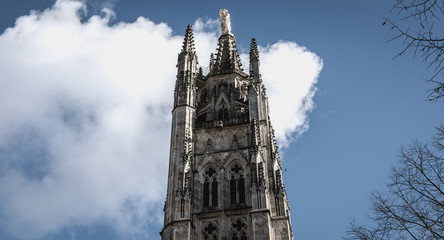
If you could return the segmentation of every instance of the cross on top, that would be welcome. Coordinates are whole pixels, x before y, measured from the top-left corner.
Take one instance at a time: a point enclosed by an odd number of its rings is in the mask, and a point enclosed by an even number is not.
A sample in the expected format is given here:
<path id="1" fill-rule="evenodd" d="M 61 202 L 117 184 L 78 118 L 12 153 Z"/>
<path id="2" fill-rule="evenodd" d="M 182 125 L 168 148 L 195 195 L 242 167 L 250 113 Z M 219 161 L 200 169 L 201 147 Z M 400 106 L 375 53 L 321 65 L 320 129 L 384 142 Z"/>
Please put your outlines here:
<path id="1" fill-rule="evenodd" d="M 238 174 L 241 170 L 242 172 L 242 168 L 238 165 L 237 164 L 230 170 L 233 172 L 236 174 Z"/>
<path id="2" fill-rule="evenodd" d="M 234 228 L 238 231 L 242 230 L 246 225 L 247 224 L 244 224 L 241 220 L 237 220 L 236 222 L 232 224 L 233 228 Z"/>
<path id="3" fill-rule="evenodd" d="M 210 177 L 212 177 L 216 172 L 214 169 L 210 168 L 208 168 L 210 169 L 206 171 L 205 174 Z"/>
<path id="4" fill-rule="evenodd" d="M 204 228 L 205 232 L 209 233 L 207 234 L 209 235 L 213 234 L 212 233 L 217 231 L 217 227 L 215 226 L 211 223 L 210 222 L 207 226 L 207 227 Z"/>

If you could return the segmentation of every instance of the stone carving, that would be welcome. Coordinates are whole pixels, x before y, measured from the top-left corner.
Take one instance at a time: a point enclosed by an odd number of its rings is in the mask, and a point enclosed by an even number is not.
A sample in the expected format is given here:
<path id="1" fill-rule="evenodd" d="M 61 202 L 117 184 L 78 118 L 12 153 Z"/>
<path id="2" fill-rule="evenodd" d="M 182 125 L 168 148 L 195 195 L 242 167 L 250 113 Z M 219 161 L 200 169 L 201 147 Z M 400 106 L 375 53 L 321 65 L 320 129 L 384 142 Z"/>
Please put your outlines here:
<path id="1" fill-rule="evenodd" d="M 245 217 L 239 217 L 235 218 L 232 218 L 231 221 L 231 231 L 230 236 L 231 234 L 231 239 L 247 239 L 248 234 L 247 227 L 247 222 Z"/>
<path id="2" fill-rule="evenodd" d="M 243 79 L 236 78 L 235 81 L 235 87 L 238 88 L 239 88 L 240 97 L 244 102 L 247 101 L 247 97 L 248 91 L 249 82 L 247 80 Z"/>
<path id="3" fill-rule="evenodd" d="M 217 156 L 213 154 L 208 154 L 202 158 L 200 158 L 198 164 L 200 167 L 199 166 L 199 171 L 203 171 L 202 167 L 206 167 L 207 164 L 212 163 L 217 168 L 222 167 L 219 164 L 219 160 L 218 156 Z"/>
<path id="4" fill-rule="evenodd" d="M 268 225 L 266 220 L 264 216 L 262 215 L 260 215 L 253 219 L 254 235 L 254 239 L 261 240 L 269 240 L 270 238 L 269 239 Z"/>
<path id="5" fill-rule="evenodd" d="M 239 148 L 239 144 L 238 140 L 237 135 L 234 134 L 233 137 L 232 143 L 233 141 L 232 146 L 233 149 L 237 149 Z"/>
<path id="6" fill-rule="evenodd" d="M 173 240 L 172 232 L 173 230 L 174 229 L 170 228 L 168 229 L 165 231 L 164 231 L 163 235 L 164 233 L 163 239 L 168 240 Z"/>
<path id="7" fill-rule="evenodd" d="M 220 9 L 219 12 L 221 20 L 221 26 L 222 34 L 230 34 L 231 32 L 231 28 L 230 15 L 226 9 Z"/>
<path id="8" fill-rule="evenodd" d="M 186 240 L 188 239 L 188 235 L 185 227 L 184 226 L 180 226 L 176 229 L 175 234 L 175 239 L 180 240 Z"/>
<path id="9" fill-rule="evenodd" d="M 207 86 L 198 91 L 197 98 L 197 112 L 196 127 L 201 128 L 218 128 L 245 123 L 249 121 L 248 98 L 248 92 L 249 82 L 248 78 L 238 77 L 231 78 L 225 78 L 218 82 L 207 83 Z"/>
<path id="10" fill-rule="evenodd" d="M 254 225 L 257 229 L 261 229 L 266 223 L 265 217 L 261 215 L 259 216 L 258 217 L 254 219 Z"/>
<path id="11" fill-rule="evenodd" d="M 213 149 L 212 142 L 211 138 L 208 138 L 207 142 L 207 146 L 206 150 L 208 151 L 212 151 Z"/>
<path id="12" fill-rule="evenodd" d="M 275 226 L 275 235 L 277 240 L 287 240 L 288 238 L 288 231 L 287 227 L 285 223 L 280 223 Z"/>
<path id="13" fill-rule="evenodd" d="M 233 128 L 231 129 L 222 129 L 218 131 L 199 132 L 194 136 L 195 142 L 195 152 L 199 154 L 204 153 L 216 152 L 221 151 L 231 150 L 235 150 L 243 148 L 248 144 L 248 140 L 246 128 Z M 233 136 L 236 135 L 236 138 Z"/>
<path id="14" fill-rule="evenodd" d="M 214 239 L 218 239 L 218 225 L 217 221 L 206 221 L 208 222 L 203 222 L 203 229 L 202 233 L 204 237 L 204 239 L 209 239 L 207 240 Z"/>
<path id="15" fill-rule="evenodd" d="M 186 161 L 184 168 L 184 172 L 187 173 L 189 173 L 191 170 L 190 161 Z"/>

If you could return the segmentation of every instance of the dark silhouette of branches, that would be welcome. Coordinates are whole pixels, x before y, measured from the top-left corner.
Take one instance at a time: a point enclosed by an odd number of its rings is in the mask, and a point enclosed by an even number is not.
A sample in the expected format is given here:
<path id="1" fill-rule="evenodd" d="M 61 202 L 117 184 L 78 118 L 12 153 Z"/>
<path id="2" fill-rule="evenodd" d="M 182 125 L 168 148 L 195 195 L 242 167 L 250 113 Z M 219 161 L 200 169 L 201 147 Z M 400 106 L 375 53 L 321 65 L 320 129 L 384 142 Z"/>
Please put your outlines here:
<path id="1" fill-rule="evenodd" d="M 427 80 L 435 86 L 429 92 L 428 96 L 430 101 L 435 101 L 444 96 L 444 32 L 444 27 L 440 19 L 444 16 L 444 0 L 397 0 L 392 9 L 396 14 L 398 18 L 398 22 L 385 18 L 383 25 L 387 25 L 397 32 L 396 36 L 389 40 L 403 39 L 403 48 L 396 57 L 404 55 L 409 51 L 413 51 L 414 56 L 419 56 L 427 63 L 429 68 L 434 68 L 434 74 Z"/>
<path id="2" fill-rule="evenodd" d="M 414 239 L 422 240 L 433 239 L 444 239 L 444 122 L 437 128 L 437 132 L 431 143 L 427 144 L 416 141 L 407 148 L 401 149 L 399 162 L 397 166 L 393 167 L 387 193 L 373 192 L 371 196 L 373 215 L 370 217 L 375 225 L 371 228 L 360 226 L 353 222 L 349 230 L 347 239 L 355 240 Z"/>

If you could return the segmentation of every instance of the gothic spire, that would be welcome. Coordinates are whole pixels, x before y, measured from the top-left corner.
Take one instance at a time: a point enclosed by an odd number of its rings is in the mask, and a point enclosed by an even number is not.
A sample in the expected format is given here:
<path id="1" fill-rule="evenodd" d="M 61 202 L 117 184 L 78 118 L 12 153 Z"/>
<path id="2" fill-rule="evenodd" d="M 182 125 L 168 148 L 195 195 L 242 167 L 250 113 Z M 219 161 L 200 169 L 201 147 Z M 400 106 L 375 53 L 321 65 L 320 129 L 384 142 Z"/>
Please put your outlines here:
<path id="1" fill-rule="evenodd" d="M 180 53 L 195 53 L 194 43 L 194 39 L 193 35 L 192 26 L 189 24 L 188 24 L 185 35 L 183 45 L 182 52 Z"/>
<path id="2" fill-rule="evenodd" d="M 174 106 L 179 106 L 183 105 L 194 106 L 195 102 L 194 97 L 194 93 L 196 85 L 197 66 L 198 62 L 196 53 L 194 47 L 194 40 L 191 25 L 188 25 L 186 31 L 183 43 L 182 49 L 178 56 L 177 71 L 177 76 L 175 90 L 175 99 Z"/>
<path id="3" fill-rule="evenodd" d="M 253 82 L 261 82 L 261 76 L 259 70 L 260 62 L 259 57 L 259 53 L 255 38 L 252 38 L 250 48 L 250 54 L 249 52 L 250 58 L 250 66 L 249 73 L 250 71 L 250 76 L 253 80 Z"/>
<path id="4" fill-rule="evenodd" d="M 224 9 L 220 11 L 221 19 L 221 30 L 222 34 L 219 38 L 217 53 L 214 60 L 214 64 L 210 71 L 210 75 L 220 75 L 234 73 L 238 73 L 244 75 L 242 66 L 236 44 L 236 40 L 234 36 L 231 32 L 230 16 L 227 10 Z"/>
<path id="5" fill-rule="evenodd" d="M 250 61 L 253 60 L 254 60 L 258 61 L 259 59 L 259 53 L 255 38 L 253 38 L 251 39 L 250 50 Z"/>

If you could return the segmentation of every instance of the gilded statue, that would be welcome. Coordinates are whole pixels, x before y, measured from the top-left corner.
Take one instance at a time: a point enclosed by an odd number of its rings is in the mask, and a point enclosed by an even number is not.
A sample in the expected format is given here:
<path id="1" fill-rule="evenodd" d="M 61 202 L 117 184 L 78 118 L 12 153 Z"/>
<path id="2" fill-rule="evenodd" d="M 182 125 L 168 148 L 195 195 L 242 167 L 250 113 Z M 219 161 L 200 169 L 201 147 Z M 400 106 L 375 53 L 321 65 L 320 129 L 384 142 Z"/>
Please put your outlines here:
<path id="1" fill-rule="evenodd" d="M 219 12 L 221 20 L 221 26 L 222 34 L 230 34 L 231 32 L 231 28 L 230 15 L 226 9 L 220 9 Z"/>

